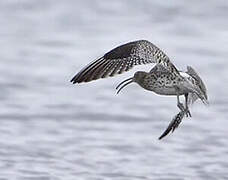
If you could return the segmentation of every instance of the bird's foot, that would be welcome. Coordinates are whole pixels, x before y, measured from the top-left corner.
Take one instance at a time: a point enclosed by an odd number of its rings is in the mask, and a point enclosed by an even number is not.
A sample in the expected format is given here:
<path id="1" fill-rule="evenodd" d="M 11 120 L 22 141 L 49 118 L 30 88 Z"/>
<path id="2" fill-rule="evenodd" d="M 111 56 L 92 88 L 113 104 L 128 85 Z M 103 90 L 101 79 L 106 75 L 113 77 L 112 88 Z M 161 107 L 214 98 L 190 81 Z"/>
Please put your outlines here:
<path id="1" fill-rule="evenodd" d="M 184 112 L 187 118 L 188 117 L 192 117 L 192 116 L 188 107 L 186 109 L 182 103 L 179 103 L 177 104 L 178 108 L 182 111 L 180 112 Z"/>

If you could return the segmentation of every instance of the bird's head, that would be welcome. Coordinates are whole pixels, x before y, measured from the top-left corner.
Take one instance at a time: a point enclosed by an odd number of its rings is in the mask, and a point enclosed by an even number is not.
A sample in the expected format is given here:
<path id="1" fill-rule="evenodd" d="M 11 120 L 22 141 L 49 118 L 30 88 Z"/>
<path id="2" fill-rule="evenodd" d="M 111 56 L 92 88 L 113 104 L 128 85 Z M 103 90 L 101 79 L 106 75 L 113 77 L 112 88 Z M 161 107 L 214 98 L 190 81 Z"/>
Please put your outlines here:
<path id="1" fill-rule="evenodd" d="M 134 75 L 134 76 L 123 81 L 115 88 L 118 90 L 117 93 L 118 94 L 124 87 L 133 82 L 135 82 L 140 85 L 142 84 L 143 80 L 147 74 L 146 72 L 141 71 L 137 71 Z"/>
<path id="2" fill-rule="evenodd" d="M 139 71 L 135 72 L 133 79 L 133 81 L 139 84 L 141 84 L 143 81 L 145 77 L 148 73 L 143 71 Z"/>

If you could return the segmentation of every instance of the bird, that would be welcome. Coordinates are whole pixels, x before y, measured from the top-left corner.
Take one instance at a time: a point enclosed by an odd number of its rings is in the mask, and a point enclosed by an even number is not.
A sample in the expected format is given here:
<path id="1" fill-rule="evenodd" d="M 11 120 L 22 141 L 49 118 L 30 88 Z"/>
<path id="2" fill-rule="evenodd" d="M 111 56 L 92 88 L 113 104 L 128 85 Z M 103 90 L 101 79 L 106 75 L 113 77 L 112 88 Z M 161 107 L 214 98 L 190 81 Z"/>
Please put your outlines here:
<path id="1" fill-rule="evenodd" d="M 166 130 L 159 138 L 160 140 L 171 131 L 173 132 L 178 126 L 185 114 L 188 117 L 192 117 L 191 113 L 188 106 L 192 104 L 199 98 L 205 105 L 209 104 L 206 87 L 203 81 L 192 66 L 187 66 L 187 71 L 185 72 L 177 69 L 166 54 L 154 44 L 147 40 L 137 40 L 120 45 L 106 53 L 101 57 L 93 61 L 79 71 L 71 80 L 73 84 L 93 81 L 98 79 L 110 77 L 127 72 L 135 66 L 145 64 L 155 64 L 149 72 L 141 71 L 135 72 L 133 76 L 121 82 L 116 88 L 118 94 L 123 88 L 132 83 L 135 83 L 147 90 L 160 95 L 173 96 L 177 96 L 177 107 L 181 110 L 173 119 Z M 183 95 L 185 98 L 185 104 L 181 103 L 179 97 Z"/>

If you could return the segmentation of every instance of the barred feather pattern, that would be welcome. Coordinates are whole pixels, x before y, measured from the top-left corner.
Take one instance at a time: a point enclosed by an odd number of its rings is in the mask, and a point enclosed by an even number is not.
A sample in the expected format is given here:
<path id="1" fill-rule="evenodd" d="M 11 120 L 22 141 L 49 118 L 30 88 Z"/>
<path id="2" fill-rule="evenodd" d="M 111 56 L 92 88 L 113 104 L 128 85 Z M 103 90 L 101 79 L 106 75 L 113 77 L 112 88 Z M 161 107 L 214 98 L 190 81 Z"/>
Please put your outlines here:
<path id="1" fill-rule="evenodd" d="M 133 68 L 134 66 L 143 64 L 154 63 L 160 64 L 164 66 L 167 70 L 179 76 L 179 73 L 175 66 L 173 65 L 166 54 L 153 44 L 146 40 L 139 40 L 122 45 L 115 48 L 107 53 L 102 57 L 96 60 L 89 64 L 85 67 L 78 73 L 74 76 L 71 82 L 76 83 L 87 82 L 98 79 L 103 78 L 115 76 L 117 74 L 121 74 Z"/>

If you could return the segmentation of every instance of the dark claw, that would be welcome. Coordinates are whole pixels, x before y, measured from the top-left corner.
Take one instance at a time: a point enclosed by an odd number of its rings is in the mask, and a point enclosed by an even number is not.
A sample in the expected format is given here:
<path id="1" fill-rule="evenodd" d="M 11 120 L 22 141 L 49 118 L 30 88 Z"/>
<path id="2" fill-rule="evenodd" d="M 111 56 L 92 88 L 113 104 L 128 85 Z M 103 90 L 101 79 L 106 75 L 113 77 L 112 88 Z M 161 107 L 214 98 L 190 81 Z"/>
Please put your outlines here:
<path id="1" fill-rule="evenodd" d="M 159 138 L 160 141 L 163 137 L 164 137 L 170 133 L 171 130 L 172 132 L 172 134 L 177 127 L 178 127 L 182 120 L 184 116 L 185 112 L 183 111 L 180 112 L 174 116 L 174 117 L 170 123 L 167 128 L 164 132 Z"/>

